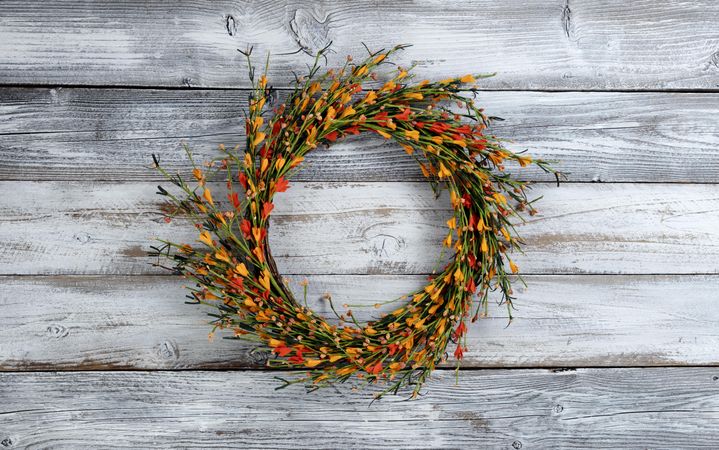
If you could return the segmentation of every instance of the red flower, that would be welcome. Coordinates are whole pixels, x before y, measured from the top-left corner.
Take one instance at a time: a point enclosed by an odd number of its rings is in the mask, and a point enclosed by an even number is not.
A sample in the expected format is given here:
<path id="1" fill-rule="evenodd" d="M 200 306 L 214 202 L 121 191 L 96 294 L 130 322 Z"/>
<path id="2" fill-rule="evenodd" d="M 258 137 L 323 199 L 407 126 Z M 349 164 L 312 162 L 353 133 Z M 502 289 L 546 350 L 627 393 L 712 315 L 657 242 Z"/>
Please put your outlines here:
<path id="1" fill-rule="evenodd" d="M 274 353 L 281 357 L 285 357 L 287 355 L 292 352 L 292 349 L 288 347 L 284 346 L 278 346 L 280 347 L 275 347 L 273 350 Z"/>
<path id="2" fill-rule="evenodd" d="M 405 108 L 405 110 L 400 114 L 395 115 L 394 118 L 398 120 L 405 121 L 409 120 L 410 108 Z"/>
<path id="3" fill-rule="evenodd" d="M 248 186 L 247 183 L 247 178 L 245 174 L 244 173 L 240 173 L 239 176 L 239 181 L 240 183 L 243 187 L 246 192 Z"/>
<path id="4" fill-rule="evenodd" d="M 240 228 L 246 240 L 250 238 L 251 228 L 251 224 L 249 220 L 245 219 L 243 219 L 240 225 Z"/>
<path id="5" fill-rule="evenodd" d="M 455 358 L 459 360 L 461 360 L 463 357 L 463 350 L 461 346 L 462 345 L 458 345 L 454 353 Z"/>
<path id="6" fill-rule="evenodd" d="M 451 127 L 447 124 L 443 122 L 435 122 L 428 128 L 433 132 L 439 134 L 443 133 L 445 131 Z"/>
<path id="7" fill-rule="evenodd" d="M 470 278 L 469 282 L 468 282 L 466 287 L 468 292 L 473 294 L 474 293 L 476 292 L 476 285 L 473 279 Z M 475 261 L 476 263 L 476 258 Z"/>
<path id="8" fill-rule="evenodd" d="M 388 118 L 388 114 L 385 110 L 383 112 L 376 114 L 374 118 L 378 125 L 382 126 L 386 126 L 387 124 L 386 119 Z"/>
<path id="9" fill-rule="evenodd" d="M 283 177 L 281 177 L 276 181 L 275 186 L 275 191 L 278 192 L 284 192 L 288 189 L 289 184 L 288 180 Z"/>
<path id="10" fill-rule="evenodd" d="M 264 202 L 262 209 L 262 217 L 265 221 L 270 214 L 274 207 L 273 203 L 269 202 Z"/>
<path id="11" fill-rule="evenodd" d="M 282 125 L 282 120 L 278 120 L 273 126 L 272 131 L 272 135 L 276 135 L 280 132 Z"/>
<path id="12" fill-rule="evenodd" d="M 383 363 L 379 362 L 378 363 L 372 366 L 368 366 L 366 369 L 367 372 L 371 374 L 376 375 L 382 370 L 382 364 Z"/>
<path id="13" fill-rule="evenodd" d="M 467 255 L 467 257 L 470 267 L 474 267 L 473 268 L 476 266 L 477 262 L 476 258 L 474 254 L 471 253 Z"/>
<path id="14" fill-rule="evenodd" d="M 456 329 L 452 336 L 455 340 L 460 338 L 465 334 L 466 334 L 467 329 L 465 324 L 463 323 L 465 322 L 460 322 L 460 323 Z"/>
<path id="15" fill-rule="evenodd" d="M 393 343 L 388 345 L 389 353 L 389 355 L 393 355 L 398 351 L 399 347 L 399 345 L 395 343 Z"/>
<path id="16" fill-rule="evenodd" d="M 346 134 L 360 135 L 359 127 L 357 126 L 351 126 L 353 127 L 349 127 L 344 130 Z"/>
<path id="17" fill-rule="evenodd" d="M 231 202 L 234 207 L 234 208 L 239 209 L 240 205 L 239 197 L 237 192 L 232 192 L 234 193 L 228 194 L 228 198 Z"/>
<path id="18" fill-rule="evenodd" d="M 333 142 L 337 140 L 338 136 L 339 136 L 337 131 L 332 131 L 332 132 L 327 134 L 324 138 L 330 142 Z"/>

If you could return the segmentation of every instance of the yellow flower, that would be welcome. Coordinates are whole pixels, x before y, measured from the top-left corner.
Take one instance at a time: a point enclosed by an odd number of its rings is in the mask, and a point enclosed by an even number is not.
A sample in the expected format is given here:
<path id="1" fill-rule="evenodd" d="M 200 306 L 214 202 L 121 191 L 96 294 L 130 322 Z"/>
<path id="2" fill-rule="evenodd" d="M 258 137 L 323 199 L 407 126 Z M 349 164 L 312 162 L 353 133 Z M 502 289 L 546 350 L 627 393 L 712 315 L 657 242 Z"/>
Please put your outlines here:
<path id="1" fill-rule="evenodd" d="M 412 155 L 414 151 L 414 149 L 412 146 L 405 144 L 400 144 L 403 149 L 405 150 L 408 155 Z"/>
<path id="2" fill-rule="evenodd" d="M 452 238 L 452 233 L 450 232 L 447 236 L 443 242 L 443 245 L 449 248 L 450 246 L 451 248 Z"/>
<path id="3" fill-rule="evenodd" d="M 454 216 L 446 222 L 448 227 L 451 229 L 455 229 L 456 227 L 456 219 Z"/>
<path id="4" fill-rule="evenodd" d="M 375 103 L 376 97 L 377 99 L 377 94 L 373 91 L 369 91 L 366 95 L 364 99 L 364 102 L 371 104 Z"/>
<path id="5" fill-rule="evenodd" d="M 375 58 L 373 61 L 374 64 L 377 64 L 384 60 L 386 58 L 386 54 L 381 54 L 376 57 Z"/>
<path id="6" fill-rule="evenodd" d="M 265 133 L 261 132 L 257 132 L 253 141 L 252 142 L 252 146 L 255 147 L 261 142 L 265 139 Z"/>
<path id="7" fill-rule="evenodd" d="M 215 257 L 216 259 L 230 263 L 230 257 L 227 251 L 224 247 L 222 247 L 215 253 Z"/>
<path id="8" fill-rule="evenodd" d="M 475 81 L 475 79 L 473 75 L 469 74 L 466 75 L 460 78 L 460 82 L 465 83 L 471 83 Z"/>
<path id="9" fill-rule="evenodd" d="M 264 268 L 263 274 L 260 278 L 260 280 L 259 280 L 265 291 L 269 291 L 270 289 L 270 274 L 268 270 Z"/>
<path id="10" fill-rule="evenodd" d="M 405 133 L 405 137 L 412 139 L 416 141 L 419 141 L 419 131 L 417 130 L 406 130 Z"/>
<path id="11" fill-rule="evenodd" d="M 349 115 L 351 115 L 355 113 L 356 111 L 351 107 L 353 106 L 349 106 L 343 110 L 340 116 L 340 118 L 343 118 Z"/>
<path id="12" fill-rule="evenodd" d="M 280 157 L 276 160 L 275 164 L 275 168 L 276 170 L 280 170 L 284 165 L 286 161 L 284 157 Z"/>
<path id="13" fill-rule="evenodd" d="M 378 129 L 374 131 L 378 132 L 377 133 L 386 139 L 390 139 L 391 137 L 391 135 L 383 130 Z"/>
<path id="14" fill-rule="evenodd" d="M 493 196 L 496 202 L 502 204 L 506 204 L 507 202 L 505 196 L 500 193 L 495 193 Z"/>
<path id="15" fill-rule="evenodd" d="M 503 235 L 507 241 L 511 241 L 511 237 L 507 231 L 503 226 L 500 230 L 500 231 Z"/>
<path id="16" fill-rule="evenodd" d="M 513 273 L 517 273 L 519 270 L 519 268 L 513 261 L 509 260 L 509 264 L 510 268 Z"/>
<path id="17" fill-rule="evenodd" d="M 261 161 L 260 172 L 263 173 L 267 168 L 269 164 L 269 160 L 267 158 L 263 158 Z"/>
<path id="18" fill-rule="evenodd" d="M 248 277 L 249 272 L 245 264 L 243 263 L 239 263 L 235 268 L 235 272 L 244 277 Z"/>
<path id="19" fill-rule="evenodd" d="M 418 93 L 409 93 L 405 94 L 405 97 L 418 100 L 422 100 L 423 99 L 423 95 L 421 93 L 417 92 Z"/>
<path id="20" fill-rule="evenodd" d="M 440 162 L 440 164 L 438 174 L 439 178 L 449 177 L 452 175 L 450 171 L 446 168 L 442 162 Z"/>
<path id="21" fill-rule="evenodd" d="M 481 246 L 481 251 L 485 253 L 488 252 L 488 246 L 487 241 L 485 236 L 482 237 Z"/>
<path id="22" fill-rule="evenodd" d="M 213 244 L 212 239 L 210 235 L 207 231 L 203 231 L 200 235 L 199 240 L 212 248 Z"/>
<path id="23" fill-rule="evenodd" d="M 305 361 L 305 366 L 311 368 L 315 367 L 323 362 L 319 359 L 309 359 Z"/>
<path id="24" fill-rule="evenodd" d="M 464 281 L 464 275 L 460 268 L 457 268 L 454 274 L 454 276 L 455 284 L 459 285 L 460 284 Z"/>

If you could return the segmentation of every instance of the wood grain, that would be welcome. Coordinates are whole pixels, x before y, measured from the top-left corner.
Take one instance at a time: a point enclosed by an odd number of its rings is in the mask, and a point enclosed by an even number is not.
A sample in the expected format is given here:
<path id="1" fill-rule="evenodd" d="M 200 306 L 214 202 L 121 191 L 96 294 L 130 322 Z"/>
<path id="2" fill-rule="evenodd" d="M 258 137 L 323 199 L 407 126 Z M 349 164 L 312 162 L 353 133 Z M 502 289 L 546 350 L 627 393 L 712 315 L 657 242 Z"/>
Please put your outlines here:
<path id="1" fill-rule="evenodd" d="M 716 89 L 719 85 L 719 5 L 711 0 L 681 2 L 648 0 L 595 2 L 590 0 L 514 1 L 397 2 L 339 1 L 300 4 L 287 0 L 266 0 L 249 3 L 186 1 L 169 3 L 132 1 L 112 2 L 49 1 L 33 3 L 5 0 L 0 16 L 0 83 L 198 87 L 247 87 L 243 56 L 236 51 L 254 45 L 258 63 L 271 52 L 270 80 L 277 86 L 287 86 L 292 79 L 291 71 L 304 71 L 316 51 L 333 41 L 332 65 L 340 65 L 347 54 L 364 55 L 363 42 L 375 50 L 401 42 L 415 45 L 398 58 L 401 65 L 416 64 L 420 76 L 439 78 L 469 72 L 498 72 L 498 76 L 481 85 L 491 89 Z"/>
<path id="2" fill-rule="evenodd" d="M 719 185 L 649 184 L 568 184 L 557 188 L 551 184 L 537 184 L 533 193 L 542 196 L 539 214 L 517 228 L 526 239 L 526 255 L 516 255 L 516 260 L 525 273 L 546 274 L 604 273 L 609 274 L 702 274 L 719 272 L 719 237 L 715 226 L 719 217 Z M 294 183 L 288 192 L 277 198 L 269 239 L 282 274 L 430 274 L 437 264 L 450 210 L 447 198 L 436 200 L 427 183 Z M 0 274 L 140 274 L 157 273 L 146 254 L 154 236 L 184 242 L 194 242 L 197 238 L 192 226 L 180 219 L 165 224 L 158 212 L 162 205 L 152 183 L 48 182 L 0 182 L 0 191 L 6 194 L 0 207 Z"/>
<path id="3" fill-rule="evenodd" d="M 189 165 L 181 146 L 183 139 L 191 146 L 199 161 L 219 156 L 216 145 L 244 143 L 241 131 L 247 92 L 228 90 L 78 89 L 57 88 L 46 89 L 0 88 L 0 180 L 93 180 L 118 181 L 158 179 L 158 173 L 148 169 L 152 153 L 158 154 L 168 169 L 188 172 Z M 492 130 L 496 135 L 514 140 L 507 146 L 518 151 L 529 149 L 534 156 L 557 161 L 557 166 L 573 181 L 637 182 L 717 182 L 716 174 L 719 170 L 718 94 L 567 92 L 563 93 L 515 92 L 482 92 L 477 98 L 488 114 L 506 119 L 494 123 Z M 300 181 L 402 181 L 423 179 L 416 162 L 395 145 L 370 136 L 363 136 L 314 151 L 295 178 Z M 534 170 L 517 171 L 522 178 L 547 181 L 552 178 Z"/>
<path id="4" fill-rule="evenodd" d="M 425 395 L 416 401 L 404 401 L 403 397 L 389 397 L 369 405 L 371 390 L 351 392 L 348 385 L 307 395 L 300 385 L 276 392 L 277 381 L 271 378 L 272 373 L 240 372 L 145 373 L 141 372 L 31 373 L 0 374 L 2 438 L 13 447 L 33 449 L 56 445 L 73 447 L 242 448 L 475 448 L 714 448 L 719 437 L 719 368 L 656 368 L 652 369 L 584 369 L 562 372 L 543 370 L 490 370 L 460 373 L 457 384 L 452 371 L 436 371 L 424 389 Z"/>
<path id="5" fill-rule="evenodd" d="M 719 276 L 577 276 L 527 276 L 527 289 L 518 285 L 515 318 L 509 327 L 505 307 L 490 307 L 490 317 L 471 325 L 463 368 L 706 365 L 719 365 L 719 312 L 716 307 Z M 185 293 L 180 278 L 161 276 L 35 276 L 31 277 L 0 277 L 0 308 L 3 312 L 3 326 L 0 330 L 0 370 L 64 370 L 233 369 L 262 367 L 269 353 L 257 343 L 225 339 L 223 332 L 208 340 L 210 308 L 183 304 Z M 421 276 L 324 276 L 309 276 L 308 306 L 324 317 L 333 318 L 325 293 L 330 293 L 337 308 L 343 312 L 342 304 L 351 304 L 357 320 L 365 321 L 396 308 L 402 301 L 374 309 L 373 304 L 396 298 L 420 287 L 427 281 Z M 299 301 L 304 301 L 299 283 L 304 277 L 294 275 L 289 283 Z"/>

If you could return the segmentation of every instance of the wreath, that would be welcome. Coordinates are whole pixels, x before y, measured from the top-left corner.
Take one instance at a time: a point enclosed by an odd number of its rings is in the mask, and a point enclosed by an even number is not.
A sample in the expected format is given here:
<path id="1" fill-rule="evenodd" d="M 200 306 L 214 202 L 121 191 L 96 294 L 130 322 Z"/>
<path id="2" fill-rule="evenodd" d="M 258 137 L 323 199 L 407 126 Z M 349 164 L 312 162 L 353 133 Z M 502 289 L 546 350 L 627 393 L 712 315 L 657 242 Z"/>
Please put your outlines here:
<path id="1" fill-rule="evenodd" d="M 246 119 L 246 150 L 221 148 L 223 157 L 199 167 L 192 161 L 194 181 L 190 184 L 179 174 L 168 174 L 153 154 L 154 166 L 183 193 L 176 195 L 159 186 L 158 190 L 173 205 L 165 220 L 177 214 L 190 219 L 197 228 L 201 245 L 163 241 L 151 254 L 168 258 L 175 263 L 170 268 L 191 282 L 190 302 L 214 306 L 214 329 L 231 329 L 236 337 L 259 340 L 271 349 L 270 368 L 302 369 L 304 374 L 281 384 L 305 383 L 310 390 L 356 377 L 382 386 L 376 397 L 410 385 L 414 398 L 436 365 L 447 360 L 450 342 L 458 365 L 466 349 L 467 322 L 474 304 L 471 321 L 486 315 L 491 290 L 500 292 L 499 304 L 505 304 L 511 318 L 513 294 L 510 280 L 519 270 L 508 254 L 521 246 L 511 218 L 536 212 L 526 193 L 528 183 L 517 179 L 505 170 L 507 161 L 522 167 L 533 165 L 556 175 L 547 162 L 505 149 L 499 139 L 486 133 L 489 119 L 473 102 L 477 89 L 464 87 L 483 75 L 469 75 L 437 81 L 413 82 L 412 70 L 395 67 L 380 87 L 375 69 L 388 63 L 391 55 L 405 46 L 375 52 L 356 64 L 350 56 L 342 68 L 319 73 L 327 48 L 318 53 L 307 77 L 298 77 L 290 95 L 267 116 L 268 105 L 275 97 L 265 75 L 256 78 L 249 51 L 242 53 L 247 57 L 252 87 Z M 407 303 L 376 320 L 360 324 L 350 312 L 340 315 L 331 307 L 341 322 L 332 323 L 297 301 L 276 268 L 266 237 L 276 194 L 288 190 L 290 176 L 311 150 L 349 136 L 369 132 L 395 142 L 417 161 L 422 172 L 435 188 L 446 187 L 454 213 L 446 223 L 448 232 L 442 244 L 454 252 L 454 258 L 421 289 L 406 296 Z M 219 202 L 206 181 L 219 172 L 225 176 L 228 202 Z M 377 87 L 363 90 L 364 83 Z"/>

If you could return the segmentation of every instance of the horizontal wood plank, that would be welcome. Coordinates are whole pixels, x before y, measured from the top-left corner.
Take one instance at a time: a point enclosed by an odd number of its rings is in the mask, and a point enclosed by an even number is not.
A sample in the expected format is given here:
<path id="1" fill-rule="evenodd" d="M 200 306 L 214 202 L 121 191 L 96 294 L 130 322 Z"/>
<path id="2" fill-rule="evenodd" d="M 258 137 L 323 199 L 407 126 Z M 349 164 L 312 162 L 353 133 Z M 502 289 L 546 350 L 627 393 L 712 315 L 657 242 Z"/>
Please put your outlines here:
<path id="1" fill-rule="evenodd" d="M 719 311 L 716 307 L 716 293 L 719 288 L 719 276 L 527 276 L 527 287 L 516 286 L 517 299 L 513 322 L 509 326 L 505 307 L 490 307 L 490 317 L 471 324 L 463 367 L 542 367 L 719 365 Z M 183 304 L 185 292 L 181 278 L 161 276 L 38 276 L 29 277 L 0 277 L 0 303 L 4 325 L 0 330 L 0 371 L 30 370 L 204 369 L 262 368 L 268 356 L 267 349 L 253 342 L 222 339 L 229 334 L 218 333 L 211 342 L 208 338 L 211 308 Z M 374 304 L 394 299 L 423 286 L 426 281 L 423 276 L 309 276 L 307 304 L 323 317 L 333 318 L 325 293 L 330 293 L 337 309 L 348 303 L 359 321 L 371 320 L 403 303 L 404 299 L 375 309 Z M 288 284 L 302 303 L 301 276 L 292 276 Z"/>
<path id="2" fill-rule="evenodd" d="M 558 187 L 552 184 L 537 184 L 533 192 L 544 197 L 539 204 L 540 213 L 517 228 L 526 240 L 526 255 L 516 255 L 516 260 L 525 273 L 544 274 L 574 273 L 639 274 L 702 274 L 719 272 L 719 237 L 715 226 L 719 219 L 719 185 L 665 184 L 569 184 Z M 270 243 L 282 274 L 428 274 L 437 266 L 450 209 L 446 195 L 436 201 L 427 183 L 376 183 L 294 183 L 287 193 L 277 197 L 270 230 Z M 193 227 L 181 218 L 165 224 L 158 212 L 163 205 L 152 183 L 54 182 L 0 182 L 0 192 L 5 193 L 0 209 L 0 274 L 138 274 L 157 273 L 146 254 L 155 236 L 181 242 L 196 242 L 197 236 Z"/>
<path id="3" fill-rule="evenodd" d="M 460 373 L 457 383 L 452 371 L 436 372 L 424 389 L 425 395 L 413 402 L 392 395 L 370 405 L 370 389 L 352 393 L 347 385 L 307 394 L 298 386 L 275 392 L 277 381 L 264 372 L 208 372 L 28 373 L 0 374 L 1 415 L 4 419 L 0 438 L 14 449 L 56 446 L 82 447 L 225 448 L 471 448 L 714 448 L 719 437 L 719 373 L 717 368 L 658 368 L 650 369 L 584 369 L 562 372 L 543 370 L 491 370 Z"/>
<path id="4" fill-rule="evenodd" d="M 719 85 L 719 5 L 711 0 L 696 0 L 685 2 L 644 0 L 629 2 L 614 0 L 600 3 L 588 0 L 519 1 L 377 2 L 348 0 L 303 4 L 285 0 L 266 0 L 249 3 L 188 1 L 173 2 L 171 6 L 162 2 L 97 2 L 59 1 L 29 2 L 5 0 L 0 15 L 0 83 L 149 86 L 247 87 L 245 64 L 238 50 L 254 44 L 257 63 L 263 63 L 267 52 L 271 53 L 270 80 L 276 86 L 288 86 L 294 70 L 303 72 L 317 50 L 333 42 L 330 65 L 340 65 L 348 53 L 361 57 L 365 52 L 362 41 L 374 50 L 400 43 L 415 44 L 397 59 L 405 67 L 415 63 L 420 76 L 438 78 L 469 72 L 499 72 L 495 78 L 482 83 L 483 87 L 505 89 L 716 89 Z"/>
<path id="5" fill-rule="evenodd" d="M 188 142 L 200 161 L 219 156 L 217 145 L 243 143 L 242 122 L 247 93 L 243 91 L 220 90 L 50 89 L 0 88 L 0 180 L 94 180 L 117 181 L 158 179 L 158 173 L 148 169 L 152 153 L 158 154 L 168 169 L 188 172 L 189 165 L 180 141 Z M 719 170 L 718 94 L 568 92 L 564 93 L 513 92 L 485 92 L 478 95 L 478 101 L 489 115 L 503 117 L 505 121 L 495 121 L 491 132 L 514 141 L 507 145 L 517 151 L 528 149 L 534 156 L 557 161 L 556 167 L 567 173 L 570 181 L 647 182 L 717 182 L 716 174 Z M 295 178 L 299 181 L 401 181 L 423 179 L 418 165 L 396 145 L 377 137 L 363 135 L 313 152 Z M 551 177 L 531 168 L 516 172 L 522 178 L 548 181 Z"/>

